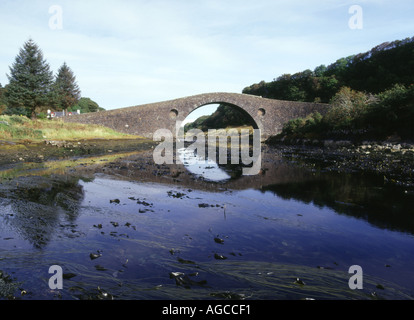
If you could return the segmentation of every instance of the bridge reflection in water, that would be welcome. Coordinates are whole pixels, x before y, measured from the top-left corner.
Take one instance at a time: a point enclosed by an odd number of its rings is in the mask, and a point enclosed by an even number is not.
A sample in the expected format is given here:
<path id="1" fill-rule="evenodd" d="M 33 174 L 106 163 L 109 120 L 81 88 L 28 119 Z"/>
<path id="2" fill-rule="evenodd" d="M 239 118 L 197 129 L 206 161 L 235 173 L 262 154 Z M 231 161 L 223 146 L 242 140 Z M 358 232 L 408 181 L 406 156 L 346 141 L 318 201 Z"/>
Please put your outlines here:
<path id="1" fill-rule="evenodd" d="M 224 170 L 220 168 L 218 164 L 214 160 L 207 158 L 203 158 L 197 155 L 196 150 L 190 150 L 183 148 L 178 150 L 180 160 L 188 171 L 197 176 L 199 176 L 208 181 L 226 181 L 232 177 Z"/>

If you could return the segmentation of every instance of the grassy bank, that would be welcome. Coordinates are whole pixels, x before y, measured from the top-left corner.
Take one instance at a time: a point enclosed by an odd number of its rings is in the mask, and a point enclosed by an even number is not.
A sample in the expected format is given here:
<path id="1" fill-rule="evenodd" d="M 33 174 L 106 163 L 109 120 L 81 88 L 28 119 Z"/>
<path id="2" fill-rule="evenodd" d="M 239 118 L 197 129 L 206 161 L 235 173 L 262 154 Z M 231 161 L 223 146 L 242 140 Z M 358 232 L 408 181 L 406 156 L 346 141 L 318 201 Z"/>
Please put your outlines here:
<path id="1" fill-rule="evenodd" d="M 111 129 L 102 126 L 94 125 L 89 125 L 73 123 L 67 123 L 57 120 L 32 120 L 22 116 L 4 116 L 0 116 L 0 140 L 13 141 L 13 142 L 24 141 L 38 142 L 46 140 L 69 140 L 92 139 L 127 139 L 136 138 L 138 137 L 117 132 Z"/>

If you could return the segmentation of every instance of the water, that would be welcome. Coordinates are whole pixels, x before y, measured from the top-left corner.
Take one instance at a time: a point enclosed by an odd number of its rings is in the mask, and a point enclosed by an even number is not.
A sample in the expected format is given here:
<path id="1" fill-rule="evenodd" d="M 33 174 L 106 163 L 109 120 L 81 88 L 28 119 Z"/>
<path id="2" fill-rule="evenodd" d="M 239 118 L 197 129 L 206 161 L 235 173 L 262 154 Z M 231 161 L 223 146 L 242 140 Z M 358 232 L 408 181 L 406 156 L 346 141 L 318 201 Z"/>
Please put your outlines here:
<path id="1" fill-rule="evenodd" d="M 188 171 L 197 176 L 201 177 L 206 180 L 213 181 L 225 181 L 231 178 L 230 174 L 221 168 L 214 160 L 207 158 L 203 158 L 197 155 L 197 154 L 194 150 L 190 150 L 183 148 L 178 150 L 179 158 L 184 165 Z"/>
<path id="2" fill-rule="evenodd" d="M 259 176 L 241 177 L 239 167 L 219 167 L 210 162 L 203 166 L 183 157 L 185 166 L 157 166 L 152 164 L 150 154 L 132 153 L 110 158 L 79 159 L 61 167 L 54 164 L 28 165 L 3 172 L 0 188 L 0 285 L 0 298 L 39 299 L 347 299 L 412 299 L 414 295 L 414 253 L 413 192 L 407 188 L 384 184 L 383 178 L 375 175 L 329 173 L 306 169 L 288 161 L 275 152 L 267 152 L 263 158 L 263 170 Z M 53 265 L 61 266 L 64 274 L 63 289 L 50 289 L 48 269 Z M 348 268 L 357 264 L 363 269 L 363 290 L 350 290 L 348 283 L 351 276 Z"/>

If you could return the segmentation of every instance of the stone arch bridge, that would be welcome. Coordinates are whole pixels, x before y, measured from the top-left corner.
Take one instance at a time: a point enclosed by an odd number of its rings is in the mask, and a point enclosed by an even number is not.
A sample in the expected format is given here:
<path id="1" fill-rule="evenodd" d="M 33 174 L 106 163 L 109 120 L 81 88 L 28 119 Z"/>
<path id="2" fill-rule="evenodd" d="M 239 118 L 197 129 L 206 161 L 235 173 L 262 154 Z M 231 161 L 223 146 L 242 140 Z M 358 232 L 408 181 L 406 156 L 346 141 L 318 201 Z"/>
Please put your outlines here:
<path id="1" fill-rule="evenodd" d="M 172 100 L 94 113 L 90 113 L 65 117 L 63 121 L 90 124 L 99 124 L 113 129 L 120 132 L 141 136 L 153 139 L 153 133 L 159 129 L 167 129 L 175 134 L 176 125 L 178 121 L 183 121 L 191 112 L 200 107 L 211 104 L 224 104 L 233 106 L 241 109 L 248 113 L 261 131 L 262 140 L 270 136 L 280 133 L 285 123 L 293 118 L 304 117 L 314 112 L 325 113 L 330 105 L 325 104 L 286 101 L 262 98 L 257 96 L 234 93 L 206 93 Z"/>

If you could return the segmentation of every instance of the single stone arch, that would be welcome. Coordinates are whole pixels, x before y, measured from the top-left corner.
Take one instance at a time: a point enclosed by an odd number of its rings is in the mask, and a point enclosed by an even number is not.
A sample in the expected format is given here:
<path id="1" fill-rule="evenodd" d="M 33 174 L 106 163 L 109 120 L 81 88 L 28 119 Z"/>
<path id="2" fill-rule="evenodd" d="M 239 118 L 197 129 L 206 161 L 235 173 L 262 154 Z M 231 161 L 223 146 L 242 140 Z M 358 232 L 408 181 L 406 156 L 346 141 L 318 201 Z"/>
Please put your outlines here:
<path id="1" fill-rule="evenodd" d="M 258 116 L 254 117 L 254 114 L 253 114 L 245 109 L 244 108 L 232 103 L 221 101 L 220 102 L 212 101 L 214 102 L 202 103 L 198 106 L 195 106 L 191 111 L 187 111 L 182 114 L 183 115 L 179 117 L 179 121 L 183 121 L 193 112 L 205 106 L 216 104 L 219 105 L 224 105 L 229 106 L 238 110 L 247 115 L 253 127 L 253 129 L 257 129 L 262 130 L 263 126 L 260 120 L 260 114 L 259 110 L 257 114 Z M 258 110 L 260 109 L 259 107 Z"/>
<path id="2" fill-rule="evenodd" d="M 209 94 L 204 94 L 185 98 L 183 98 L 187 100 L 181 105 L 181 111 L 178 115 L 176 119 L 178 121 L 183 121 L 194 111 L 204 106 L 214 104 L 219 104 L 227 105 L 242 111 L 243 112 L 248 115 L 254 125 L 254 129 L 259 129 L 262 134 L 265 128 L 262 121 L 264 117 L 259 111 L 265 109 L 257 102 L 260 102 L 261 98 L 255 97 L 257 99 L 251 100 L 247 100 L 243 99 L 246 95 L 239 94 L 217 93 L 211 93 Z"/>

